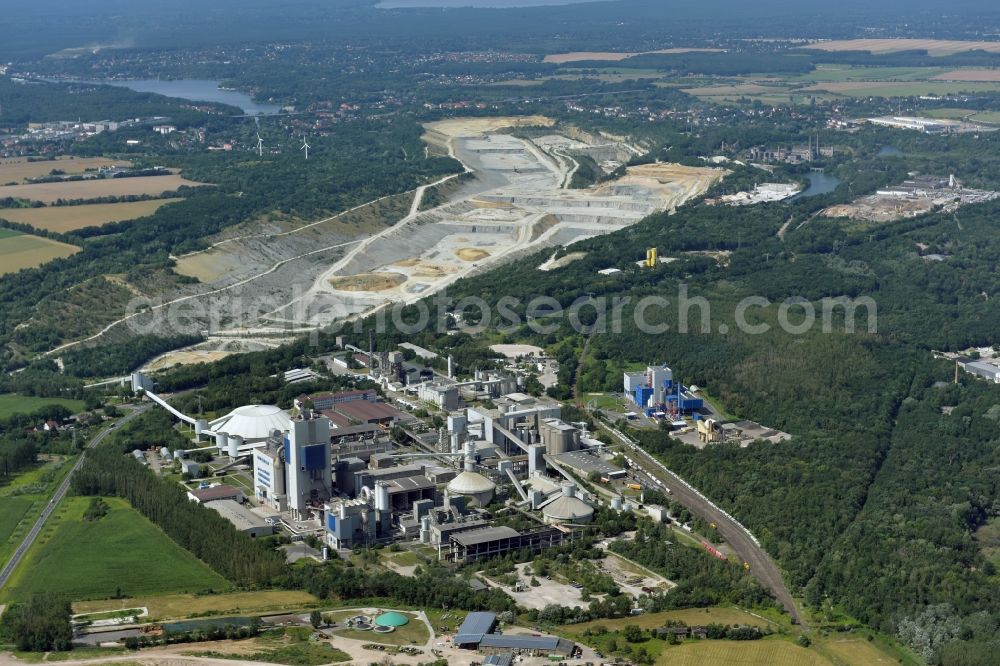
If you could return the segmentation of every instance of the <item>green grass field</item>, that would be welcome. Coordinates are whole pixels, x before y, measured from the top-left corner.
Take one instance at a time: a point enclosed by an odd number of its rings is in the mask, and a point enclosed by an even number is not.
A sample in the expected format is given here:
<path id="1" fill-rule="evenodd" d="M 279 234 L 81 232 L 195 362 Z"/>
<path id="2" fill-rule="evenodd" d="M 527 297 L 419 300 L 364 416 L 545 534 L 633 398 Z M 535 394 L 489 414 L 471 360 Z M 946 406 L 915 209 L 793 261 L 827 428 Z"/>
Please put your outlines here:
<path id="1" fill-rule="evenodd" d="M 39 236 L 4 230 L 4 234 L 0 236 L 0 274 L 16 272 L 22 269 L 36 267 L 54 259 L 67 257 L 79 251 L 78 247 Z"/>
<path id="2" fill-rule="evenodd" d="M 789 83 L 861 81 L 867 80 L 884 81 L 924 81 L 949 70 L 941 68 L 925 67 L 870 67 L 843 65 L 821 65 L 812 72 L 786 79 Z"/>
<path id="3" fill-rule="evenodd" d="M 46 505 L 56 486 L 61 483 L 72 466 L 74 458 L 57 457 L 41 462 L 21 473 L 0 487 L 0 562 L 5 562 L 20 543 Z"/>
<path id="4" fill-rule="evenodd" d="M 86 522 L 81 519 L 91 499 L 83 497 L 73 497 L 64 501 L 29 552 L 0 596 L 5 602 L 38 591 L 58 591 L 73 600 L 111 597 L 119 587 L 128 596 L 228 589 L 230 585 L 227 581 L 189 553 L 178 546 L 156 527 L 122 500 L 113 498 L 107 500 L 112 510 L 97 522 Z"/>
<path id="5" fill-rule="evenodd" d="M 74 413 L 81 412 L 84 408 L 83 401 L 54 398 L 46 398 L 20 395 L 16 394 L 0 394 L 0 419 L 5 419 L 16 413 L 28 414 L 48 405 L 62 405 Z M 0 232 L 5 231 L 0 228 Z"/>
<path id="6" fill-rule="evenodd" d="M 426 625 L 420 620 L 411 617 L 410 621 L 407 625 L 396 628 L 393 632 L 386 634 L 381 634 L 370 631 L 362 631 L 351 629 L 345 629 L 336 631 L 337 636 L 386 645 L 402 646 L 411 645 L 424 645 L 430 638 Z"/>
<path id="7" fill-rule="evenodd" d="M 8 548 L 13 550 L 14 535 L 19 525 L 29 511 L 36 500 L 29 497 L 19 496 L 17 497 L 4 497 L 0 502 L 0 554 L 5 562 L 9 555 Z"/>

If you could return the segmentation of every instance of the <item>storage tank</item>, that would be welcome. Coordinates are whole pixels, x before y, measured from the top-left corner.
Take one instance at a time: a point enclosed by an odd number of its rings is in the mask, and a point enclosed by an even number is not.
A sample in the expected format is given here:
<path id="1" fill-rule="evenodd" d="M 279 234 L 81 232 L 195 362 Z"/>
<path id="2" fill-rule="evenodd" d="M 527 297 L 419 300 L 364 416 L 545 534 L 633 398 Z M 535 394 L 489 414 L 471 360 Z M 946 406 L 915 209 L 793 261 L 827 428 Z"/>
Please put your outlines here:
<path id="1" fill-rule="evenodd" d="M 228 434 L 225 432 L 215 432 L 215 444 L 221 454 L 226 451 L 228 447 Z"/>
<path id="2" fill-rule="evenodd" d="M 581 499 L 575 496 L 575 485 L 567 482 L 562 485 L 562 494 L 557 499 L 545 506 L 542 512 L 545 523 L 556 524 L 562 523 L 581 524 L 592 522 L 594 510 L 591 506 Z"/>
<path id="3" fill-rule="evenodd" d="M 464 471 L 453 479 L 447 486 L 447 490 L 453 495 L 465 497 L 470 503 L 485 507 L 492 499 L 496 489 L 496 484 L 477 472 L 471 471 Z"/>
<path id="4" fill-rule="evenodd" d="M 209 429 L 208 420 L 200 419 L 196 420 L 194 425 L 196 437 L 200 439 L 203 433 Z"/>
<path id="5" fill-rule="evenodd" d="M 389 486 L 380 482 L 375 483 L 375 509 L 382 512 L 386 512 L 391 510 L 390 503 Z"/>
<path id="6" fill-rule="evenodd" d="M 170 459 L 171 453 L 168 447 L 161 447 L 160 451 L 159 452 L 162 458 L 166 459 Z"/>
<path id="7" fill-rule="evenodd" d="M 237 435 L 228 436 L 228 454 L 230 458 L 236 459 L 239 455 L 239 450 L 244 442 L 244 437 Z"/>
<path id="8" fill-rule="evenodd" d="M 623 500 L 621 496 L 614 496 L 611 501 L 611 508 L 616 511 L 623 511 Z"/>
<path id="9" fill-rule="evenodd" d="M 430 543 L 431 539 L 431 519 L 430 515 L 425 515 L 421 518 L 420 525 L 420 529 L 419 538 L 421 543 Z"/>

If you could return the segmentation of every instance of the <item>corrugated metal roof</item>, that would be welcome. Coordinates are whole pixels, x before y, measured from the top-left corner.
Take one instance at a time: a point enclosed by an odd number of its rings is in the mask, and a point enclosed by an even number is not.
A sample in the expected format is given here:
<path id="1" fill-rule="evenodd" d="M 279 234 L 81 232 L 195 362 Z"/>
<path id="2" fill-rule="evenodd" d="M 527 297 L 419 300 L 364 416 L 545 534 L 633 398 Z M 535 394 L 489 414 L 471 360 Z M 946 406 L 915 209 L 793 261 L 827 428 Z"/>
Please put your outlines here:
<path id="1" fill-rule="evenodd" d="M 499 655 L 493 655 L 487 656 L 483 662 L 484 666 L 511 666 L 513 658 L 512 652 Z"/>
<path id="2" fill-rule="evenodd" d="M 497 617 L 495 613 L 487 612 L 470 612 L 462 623 L 453 639 L 453 643 L 457 645 L 474 643 L 478 644 L 482 640 L 485 635 L 493 629 L 496 623 Z"/>
<path id="3" fill-rule="evenodd" d="M 501 648 L 532 650 L 554 650 L 559 647 L 560 638 L 547 636 L 533 636 L 498 634 L 485 634 L 480 643 L 480 647 Z"/>
<path id="4" fill-rule="evenodd" d="M 507 538 L 517 537 L 521 534 L 512 528 L 506 526 L 490 527 L 463 532 L 450 537 L 455 541 L 466 547 L 473 545 L 484 543 Z"/>

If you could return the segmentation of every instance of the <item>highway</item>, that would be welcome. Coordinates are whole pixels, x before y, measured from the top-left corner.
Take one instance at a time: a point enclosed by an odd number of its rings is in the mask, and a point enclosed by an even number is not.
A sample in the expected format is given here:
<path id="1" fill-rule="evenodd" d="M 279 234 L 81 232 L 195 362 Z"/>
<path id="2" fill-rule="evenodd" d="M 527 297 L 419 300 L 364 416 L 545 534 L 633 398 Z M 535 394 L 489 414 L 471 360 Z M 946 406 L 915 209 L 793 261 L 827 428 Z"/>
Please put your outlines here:
<path id="1" fill-rule="evenodd" d="M 750 573 L 768 590 L 772 593 L 793 619 L 802 624 L 801 616 L 777 566 L 752 534 L 744 526 L 685 481 L 643 450 L 633 441 L 615 428 L 608 427 L 609 431 L 624 444 L 626 454 L 644 474 L 652 479 L 654 486 L 661 487 L 657 480 L 670 490 L 670 498 L 686 507 L 692 514 L 710 523 L 715 523 L 717 530 L 724 540 L 749 568 Z"/>
<path id="2" fill-rule="evenodd" d="M 58 506 L 67 493 L 73 476 L 82 465 L 85 459 L 87 449 L 92 449 L 123 424 L 135 418 L 148 409 L 151 405 L 142 405 L 124 417 L 119 419 L 110 426 L 104 428 L 93 437 L 73 467 L 59 486 L 50 501 L 45 507 L 32 528 L 0 572 L 0 588 L 6 585 L 10 577 L 23 557 L 40 533 L 46 521 Z"/>

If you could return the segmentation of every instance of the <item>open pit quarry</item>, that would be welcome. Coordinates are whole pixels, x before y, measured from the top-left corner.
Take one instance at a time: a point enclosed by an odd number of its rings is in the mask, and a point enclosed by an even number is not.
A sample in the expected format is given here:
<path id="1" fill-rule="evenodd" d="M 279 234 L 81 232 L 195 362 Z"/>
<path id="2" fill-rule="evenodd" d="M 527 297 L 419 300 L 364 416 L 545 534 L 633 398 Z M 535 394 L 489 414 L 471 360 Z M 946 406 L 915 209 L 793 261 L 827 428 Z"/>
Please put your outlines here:
<path id="1" fill-rule="evenodd" d="M 189 291 L 130 318 L 131 323 L 152 326 L 152 315 L 182 308 L 189 312 L 187 333 L 194 328 L 209 336 L 208 342 L 191 351 L 231 351 L 233 339 L 296 334 L 362 315 L 394 302 L 411 303 L 441 290 L 461 278 L 523 255 L 561 246 L 633 225 L 654 212 L 671 210 L 700 195 L 726 175 L 725 169 L 660 163 L 629 167 L 623 176 L 586 189 L 567 188 L 577 165 L 573 155 L 588 154 L 609 173 L 640 151 L 623 140 L 558 129 L 527 140 L 503 131 L 518 125 L 553 126 L 548 118 L 462 118 L 427 125 L 427 149 L 455 156 L 472 176 L 454 186 L 444 205 L 420 211 L 425 189 L 453 176 L 400 196 L 385 197 L 348 214 L 368 214 L 364 226 L 346 224 L 341 215 L 291 229 L 268 224 L 252 233 L 240 230 L 217 240 L 208 250 L 179 258 L 177 271 L 200 279 Z"/>

